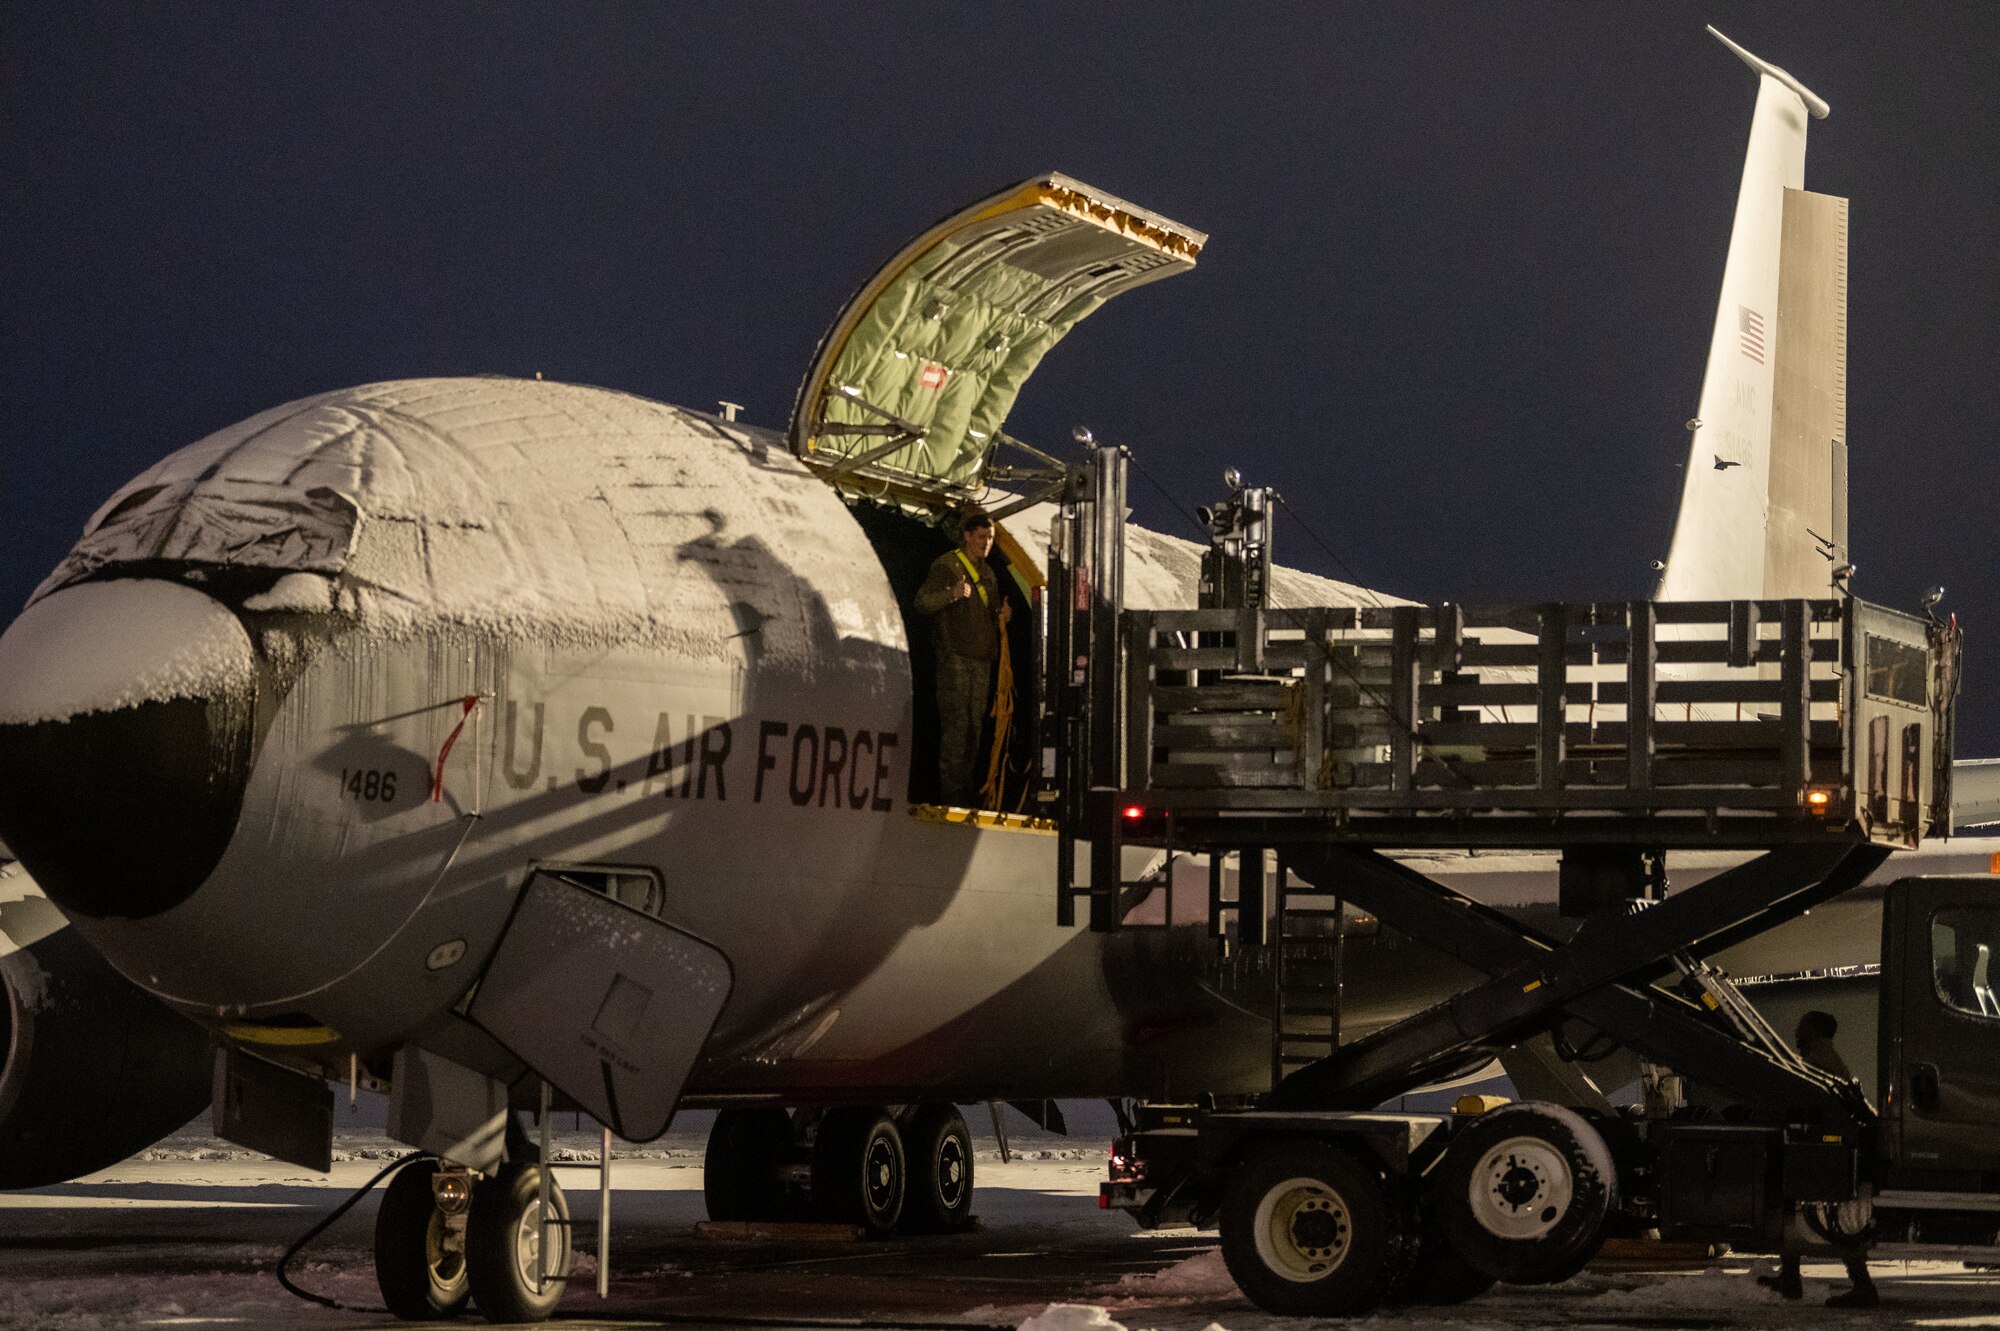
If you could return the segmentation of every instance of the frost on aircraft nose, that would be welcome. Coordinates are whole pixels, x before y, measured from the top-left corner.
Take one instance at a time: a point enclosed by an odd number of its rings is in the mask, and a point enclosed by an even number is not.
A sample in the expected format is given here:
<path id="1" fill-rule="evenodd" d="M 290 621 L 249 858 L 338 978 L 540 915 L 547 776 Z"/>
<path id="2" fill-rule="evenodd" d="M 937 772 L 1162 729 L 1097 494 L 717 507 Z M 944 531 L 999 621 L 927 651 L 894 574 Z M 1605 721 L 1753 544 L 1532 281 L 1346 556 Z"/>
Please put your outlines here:
<path id="1" fill-rule="evenodd" d="M 58 905 L 86 916 L 138 918 L 159 913 L 186 899 L 210 874 L 235 829 L 252 754 L 255 659 L 247 634 L 231 611 L 192 587 L 158 580 L 120 580 L 76 585 L 36 602 L 0 638 L 0 835 Z"/>

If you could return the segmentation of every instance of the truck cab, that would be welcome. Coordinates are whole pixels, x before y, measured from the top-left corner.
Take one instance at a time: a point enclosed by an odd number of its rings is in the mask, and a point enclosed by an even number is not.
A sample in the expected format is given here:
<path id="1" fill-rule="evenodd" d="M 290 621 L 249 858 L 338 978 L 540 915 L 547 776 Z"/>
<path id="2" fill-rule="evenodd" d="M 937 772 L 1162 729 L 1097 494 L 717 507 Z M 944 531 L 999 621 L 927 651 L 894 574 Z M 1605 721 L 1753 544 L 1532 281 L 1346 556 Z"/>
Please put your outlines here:
<path id="1" fill-rule="evenodd" d="M 1984 1209 L 2000 1207 L 2000 878 L 1921 877 L 1898 880 L 1884 896 L 1880 1026 L 1881 1187 L 1877 1205 L 1945 1211 L 1947 1201 Z"/>

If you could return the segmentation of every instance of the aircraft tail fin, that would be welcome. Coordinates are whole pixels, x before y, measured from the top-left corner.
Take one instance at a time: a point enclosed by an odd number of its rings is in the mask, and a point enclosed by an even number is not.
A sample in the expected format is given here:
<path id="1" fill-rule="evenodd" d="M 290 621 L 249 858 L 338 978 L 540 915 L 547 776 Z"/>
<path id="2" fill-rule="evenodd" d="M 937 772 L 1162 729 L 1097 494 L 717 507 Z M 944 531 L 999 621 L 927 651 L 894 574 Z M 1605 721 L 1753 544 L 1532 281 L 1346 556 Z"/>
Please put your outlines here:
<path id="1" fill-rule="evenodd" d="M 1691 422 L 1684 489 L 1669 554 L 1654 593 L 1657 599 L 1702 600 L 1826 596 L 1836 569 L 1847 563 L 1845 393 L 1847 200 L 1803 190 L 1807 115 L 1823 119 L 1829 106 L 1789 73 L 1754 56 L 1712 28 L 1708 30 L 1759 75 L 1759 87 L 1697 413 Z"/>

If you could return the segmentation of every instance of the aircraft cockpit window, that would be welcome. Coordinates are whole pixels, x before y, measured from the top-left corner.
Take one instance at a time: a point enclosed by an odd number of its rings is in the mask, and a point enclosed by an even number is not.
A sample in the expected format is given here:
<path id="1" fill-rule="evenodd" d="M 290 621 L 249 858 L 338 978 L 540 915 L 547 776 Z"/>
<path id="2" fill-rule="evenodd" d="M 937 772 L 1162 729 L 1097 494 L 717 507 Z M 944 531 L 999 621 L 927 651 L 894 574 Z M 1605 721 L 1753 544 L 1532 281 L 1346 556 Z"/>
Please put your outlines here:
<path id="1" fill-rule="evenodd" d="M 1939 911 L 1933 918 L 1931 929 L 1934 983 L 1939 999 L 1958 1011 L 1990 1020 L 2000 1020 L 2000 964 L 1996 964 L 1996 953 L 2000 953 L 2000 908 L 1962 908 Z"/>
<path id="2" fill-rule="evenodd" d="M 111 504 L 31 598 L 30 603 L 71 584 L 134 567 L 199 569 L 210 575 L 246 570 L 266 577 L 301 571 L 330 577 L 343 571 L 351 554 L 361 516 L 352 500 L 331 488 L 318 486 L 302 490 L 276 483 L 219 478 L 141 487 Z"/>
<path id="3" fill-rule="evenodd" d="M 551 878 L 603 895 L 649 915 L 659 916 L 665 904 L 664 888 L 657 873 L 647 868 L 624 866 L 547 868 L 537 870 L 535 876 Z"/>

